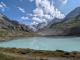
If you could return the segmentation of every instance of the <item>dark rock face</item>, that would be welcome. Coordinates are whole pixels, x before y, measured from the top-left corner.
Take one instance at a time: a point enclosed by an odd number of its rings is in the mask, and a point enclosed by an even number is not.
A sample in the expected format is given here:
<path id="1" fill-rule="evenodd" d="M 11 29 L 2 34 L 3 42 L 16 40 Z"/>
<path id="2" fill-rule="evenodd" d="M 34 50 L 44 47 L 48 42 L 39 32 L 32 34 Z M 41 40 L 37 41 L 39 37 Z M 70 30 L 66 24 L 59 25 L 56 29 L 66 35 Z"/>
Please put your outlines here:
<path id="1" fill-rule="evenodd" d="M 80 36 L 80 27 L 75 27 L 71 29 L 68 35 L 73 35 Z"/>

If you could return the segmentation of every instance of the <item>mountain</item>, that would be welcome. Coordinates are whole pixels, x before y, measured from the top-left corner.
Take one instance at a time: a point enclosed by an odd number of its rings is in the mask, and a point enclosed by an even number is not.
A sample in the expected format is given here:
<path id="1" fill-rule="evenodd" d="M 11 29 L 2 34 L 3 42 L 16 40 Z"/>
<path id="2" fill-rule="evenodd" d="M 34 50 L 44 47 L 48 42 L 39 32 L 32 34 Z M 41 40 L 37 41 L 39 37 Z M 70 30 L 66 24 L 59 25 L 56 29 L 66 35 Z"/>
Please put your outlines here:
<path id="1" fill-rule="evenodd" d="M 19 22 L 12 20 L 11 20 L 6 16 L 2 14 L 0 14 L 0 40 L 4 38 L 7 38 L 19 36 L 30 36 L 34 35 L 34 34 L 30 28 L 28 28 L 30 27 L 23 24 L 20 24 Z"/>
<path id="2" fill-rule="evenodd" d="M 76 8 L 68 14 L 65 18 L 66 19 L 70 18 L 68 19 L 72 18 L 75 18 L 80 15 L 80 7 L 78 7 Z"/>
<path id="3" fill-rule="evenodd" d="M 73 11 L 72 11 L 65 17 L 63 22 L 57 24 L 52 26 L 53 29 L 55 26 L 55 28 L 59 28 L 63 29 L 67 36 L 68 35 L 80 35 L 80 7 L 75 8 Z"/>
<path id="4" fill-rule="evenodd" d="M 0 28 L 2 29 L 6 29 L 18 31 L 28 31 L 26 32 L 30 31 L 28 26 L 21 24 L 20 24 L 16 21 L 8 19 L 5 15 L 1 15 L 0 13 Z"/>
<path id="5" fill-rule="evenodd" d="M 67 36 L 72 35 L 70 36 L 75 35 L 80 35 L 80 7 L 77 8 L 72 11 L 60 22 L 51 24 L 48 28 L 44 28 L 42 32 L 42 30 L 39 31 L 39 34 L 46 35 L 69 35 Z"/>
<path id="6" fill-rule="evenodd" d="M 37 35 L 42 35 L 43 36 L 49 35 L 50 36 L 50 35 L 54 35 L 54 36 L 61 36 L 61 35 L 64 36 L 64 35 L 67 35 L 67 36 L 78 35 L 80 36 L 80 7 L 77 8 L 70 12 L 64 19 L 60 20 L 55 18 L 56 19 L 50 22 L 49 23 L 47 26 L 45 26 L 44 28 L 42 28 L 43 27 L 42 24 L 39 24 L 38 26 L 34 26 L 34 27 L 38 28 L 38 31 L 34 32 L 32 30 L 29 26 L 26 26 L 27 25 L 21 24 L 18 22 L 17 21 L 11 20 L 9 18 L 7 18 L 8 17 L 2 14 L 0 14 L 0 40 L 2 37 L 5 37 L 6 38 L 6 37 L 14 37 L 14 36 L 35 36 L 36 35 L 37 36 Z M 39 28 L 42 28 L 42 29 L 39 29 Z M 43 25 L 45 24 L 43 23 Z M 59 21 L 57 22 L 57 21 Z"/>

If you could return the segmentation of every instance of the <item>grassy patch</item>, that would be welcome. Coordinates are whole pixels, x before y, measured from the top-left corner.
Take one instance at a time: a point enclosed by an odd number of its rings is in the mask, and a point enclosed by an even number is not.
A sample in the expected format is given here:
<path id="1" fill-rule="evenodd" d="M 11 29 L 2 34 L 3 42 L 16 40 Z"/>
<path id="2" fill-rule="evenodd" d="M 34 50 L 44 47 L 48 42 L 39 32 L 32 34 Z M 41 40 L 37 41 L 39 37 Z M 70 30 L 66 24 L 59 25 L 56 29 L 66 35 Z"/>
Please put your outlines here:
<path id="1" fill-rule="evenodd" d="M 6 31 L 0 31 L 0 37 L 2 37 L 8 35 L 8 32 Z"/>

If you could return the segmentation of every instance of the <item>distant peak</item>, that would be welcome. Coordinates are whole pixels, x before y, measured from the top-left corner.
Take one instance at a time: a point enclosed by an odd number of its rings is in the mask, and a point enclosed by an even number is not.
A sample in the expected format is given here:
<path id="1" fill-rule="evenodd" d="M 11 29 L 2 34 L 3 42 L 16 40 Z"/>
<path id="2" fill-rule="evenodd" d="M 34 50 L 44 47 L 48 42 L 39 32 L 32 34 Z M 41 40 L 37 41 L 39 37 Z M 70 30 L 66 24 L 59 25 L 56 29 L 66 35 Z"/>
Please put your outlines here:
<path id="1" fill-rule="evenodd" d="M 74 8 L 76 9 L 80 9 L 80 7 L 76 7 L 78 8 Z"/>
<path id="2" fill-rule="evenodd" d="M 4 16 L 1 12 L 0 15 L 0 16 Z"/>
<path id="3" fill-rule="evenodd" d="M 65 17 L 65 19 L 68 18 L 72 18 L 77 16 L 80 15 L 80 7 L 78 7 L 74 9 Z"/>

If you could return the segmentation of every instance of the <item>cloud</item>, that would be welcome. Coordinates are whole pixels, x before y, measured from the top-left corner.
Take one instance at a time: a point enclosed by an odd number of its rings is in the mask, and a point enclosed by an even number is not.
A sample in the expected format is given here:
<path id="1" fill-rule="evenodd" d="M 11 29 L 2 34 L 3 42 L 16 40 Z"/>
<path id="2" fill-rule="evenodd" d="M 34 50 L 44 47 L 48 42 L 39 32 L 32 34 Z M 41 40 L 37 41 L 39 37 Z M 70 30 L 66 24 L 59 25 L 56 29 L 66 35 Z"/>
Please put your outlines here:
<path id="1" fill-rule="evenodd" d="M 1 10 L 4 12 L 5 10 L 6 7 L 7 9 L 7 5 L 3 2 L 1 2 L 0 5 Z"/>
<path id="2" fill-rule="evenodd" d="M 33 10 L 34 16 L 41 16 L 39 17 L 43 16 L 43 10 L 40 8 L 35 8 L 37 9 Z"/>
<path id="3" fill-rule="evenodd" d="M 7 7 L 5 3 L 3 2 L 0 3 L 0 8 L 6 8 Z"/>
<path id="4" fill-rule="evenodd" d="M 3 2 L 1 2 L 1 4 L 3 7 L 7 7 L 5 3 Z"/>
<path id="5" fill-rule="evenodd" d="M 31 13 L 32 17 L 32 20 L 38 23 L 43 23 L 44 21 L 44 25 L 45 25 L 49 24 L 47 23 L 53 20 L 55 18 L 62 19 L 66 16 L 65 15 L 61 13 L 61 11 L 54 6 L 53 1 L 51 3 L 50 0 L 35 0 L 36 8 L 34 9 L 32 15 Z M 36 24 L 35 23 L 35 25 L 36 25 Z M 42 27 L 42 26 L 41 25 L 41 27 Z"/>
<path id="6" fill-rule="evenodd" d="M 0 4 L 0 8 L 3 8 L 3 6 L 4 5 Z"/>
<path id="7" fill-rule="evenodd" d="M 35 0 L 30 0 L 28 1 L 33 2 Z"/>
<path id="8" fill-rule="evenodd" d="M 21 17 L 22 20 L 26 20 L 30 18 L 28 17 L 22 16 L 24 17 Z"/>
<path id="9" fill-rule="evenodd" d="M 30 24 L 33 25 L 35 26 L 35 24 L 38 25 L 38 22 L 32 21 L 34 22 Z"/>
<path id="10" fill-rule="evenodd" d="M 32 20 L 36 22 L 42 22 L 40 18 L 36 17 L 33 17 Z"/>
<path id="11" fill-rule="evenodd" d="M 33 14 L 29 13 L 31 14 L 25 14 L 28 16 L 33 16 Z"/>
<path id="12" fill-rule="evenodd" d="M 54 17 L 59 18 L 59 19 L 64 18 L 64 14 L 63 14 L 56 8 L 55 7 L 53 4 L 51 4 L 49 0 L 36 0 L 36 9 L 32 11 L 34 12 L 35 11 L 34 15 L 37 15 L 38 17 L 42 17 L 40 16 L 47 18 L 44 16 L 48 16 L 54 18 Z"/>
<path id="13" fill-rule="evenodd" d="M 58 0 L 64 4 L 66 4 L 68 1 L 69 0 Z"/>
<path id="14" fill-rule="evenodd" d="M 19 7 L 16 7 L 23 13 L 25 13 L 25 10 L 23 8 Z"/>

